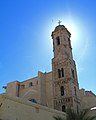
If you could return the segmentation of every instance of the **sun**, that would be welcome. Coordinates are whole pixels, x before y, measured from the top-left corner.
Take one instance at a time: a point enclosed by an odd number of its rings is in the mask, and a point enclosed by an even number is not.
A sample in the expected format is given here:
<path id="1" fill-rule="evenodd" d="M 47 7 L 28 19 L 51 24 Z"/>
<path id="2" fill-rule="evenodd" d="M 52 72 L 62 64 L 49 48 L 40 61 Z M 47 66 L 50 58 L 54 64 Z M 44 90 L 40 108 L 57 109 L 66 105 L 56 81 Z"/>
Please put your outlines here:
<path id="1" fill-rule="evenodd" d="M 65 22 L 64 24 L 65 26 L 71 34 L 71 40 L 73 44 L 77 42 L 78 35 L 79 31 L 75 23 L 71 22 Z"/>

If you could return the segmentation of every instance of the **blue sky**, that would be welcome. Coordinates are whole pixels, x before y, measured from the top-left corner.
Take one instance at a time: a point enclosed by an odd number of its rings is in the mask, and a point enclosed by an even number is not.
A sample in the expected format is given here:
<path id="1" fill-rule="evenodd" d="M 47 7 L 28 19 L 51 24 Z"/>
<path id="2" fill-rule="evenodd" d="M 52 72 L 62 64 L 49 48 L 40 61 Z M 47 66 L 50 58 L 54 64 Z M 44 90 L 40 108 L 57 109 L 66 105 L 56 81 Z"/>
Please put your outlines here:
<path id="1" fill-rule="evenodd" d="M 86 90 L 93 91 L 96 95 L 96 76 L 95 78 L 96 72 L 95 68 L 96 66 L 96 1 L 94 0 L 26 0 L 0 0 L 0 93 L 4 92 L 4 91 L 1 86 L 4 86 L 9 82 L 16 80 L 22 81 L 28 79 L 28 78 L 37 76 L 39 70 L 40 71 L 45 72 L 51 71 L 51 60 L 53 56 L 53 49 L 52 42 L 51 33 L 54 29 L 57 24 L 58 26 L 58 20 L 61 20 L 64 25 L 69 28 L 68 30 L 72 33 L 72 37 L 71 39 L 73 50 L 74 59 L 76 62 L 78 73 L 78 79 L 80 88 L 85 88 Z"/>

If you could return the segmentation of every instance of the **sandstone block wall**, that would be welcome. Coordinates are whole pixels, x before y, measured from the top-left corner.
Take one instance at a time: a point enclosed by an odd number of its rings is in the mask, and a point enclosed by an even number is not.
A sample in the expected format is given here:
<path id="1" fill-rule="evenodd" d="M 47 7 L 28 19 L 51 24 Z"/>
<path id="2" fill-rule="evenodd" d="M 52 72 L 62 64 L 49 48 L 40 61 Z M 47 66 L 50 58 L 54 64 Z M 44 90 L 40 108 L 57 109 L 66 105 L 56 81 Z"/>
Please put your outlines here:
<path id="1" fill-rule="evenodd" d="M 23 100 L 22 98 L 14 97 L 4 94 L 2 95 L 0 95 L 0 119 L 5 120 L 54 120 L 53 116 L 57 116 L 57 115 L 65 117 L 66 116 L 65 113 L 63 113 L 59 111 L 52 109 L 51 109 L 47 107 L 42 106 L 38 104 L 33 103 L 29 101 Z"/>

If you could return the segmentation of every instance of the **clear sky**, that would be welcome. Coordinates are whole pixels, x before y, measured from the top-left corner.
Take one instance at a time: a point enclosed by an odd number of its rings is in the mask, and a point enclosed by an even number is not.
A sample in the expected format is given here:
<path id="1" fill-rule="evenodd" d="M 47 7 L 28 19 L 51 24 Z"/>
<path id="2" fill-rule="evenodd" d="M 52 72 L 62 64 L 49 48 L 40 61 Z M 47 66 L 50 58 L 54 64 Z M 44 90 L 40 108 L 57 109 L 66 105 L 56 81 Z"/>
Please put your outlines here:
<path id="1" fill-rule="evenodd" d="M 47 72 L 51 71 L 52 70 L 51 65 L 51 60 L 53 56 L 53 49 L 52 42 L 51 33 L 54 29 L 57 24 L 58 26 L 58 20 L 61 20 L 62 22 L 68 29 L 72 34 L 72 38 L 71 39 L 73 51 L 74 59 L 76 62 L 78 72 L 78 76 L 79 84 L 80 88 L 84 88 L 87 90 L 92 91 L 96 94 L 96 58 L 96 0 L 0 0 L 0 93 L 4 92 L 4 91 L 1 86 L 4 86 L 9 82 L 16 80 L 22 81 L 27 79 L 33 77 L 37 76 L 38 72 L 38 71 Z"/>

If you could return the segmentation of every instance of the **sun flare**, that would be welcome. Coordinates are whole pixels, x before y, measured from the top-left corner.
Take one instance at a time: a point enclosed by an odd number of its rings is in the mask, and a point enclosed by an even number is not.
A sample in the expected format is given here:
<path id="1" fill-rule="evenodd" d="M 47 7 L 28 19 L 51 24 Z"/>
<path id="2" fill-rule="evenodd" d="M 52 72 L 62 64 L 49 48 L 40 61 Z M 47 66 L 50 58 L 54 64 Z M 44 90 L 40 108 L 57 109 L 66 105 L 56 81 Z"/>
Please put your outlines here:
<path id="1" fill-rule="evenodd" d="M 78 42 L 76 41 L 77 39 L 79 30 L 77 29 L 76 25 L 72 22 L 68 22 L 64 24 L 65 26 L 71 34 L 71 39 L 73 43 Z"/>
<path id="2" fill-rule="evenodd" d="M 79 41 L 78 42 L 80 35 L 80 27 L 81 27 L 78 19 L 78 21 L 76 20 L 74 20 L 70 18 L 70 20 L 67 16 L 65 20 L 65 18 L 66 17 L 61 17 L 61 19 L 57 18 L 55 19 L 57 20 L 55 20 L 52 19 L 51 23 L 52 21 L 51 25 L 46 26 L 46 30 L 44 25 L 44 31 L 45 35 L 44 33 L 46 40 L 48 38 L 46 36 L 50 36 L 50 40 L 51 40 L 51 36 L 50 35 L 54 29 L 58 24 L 58 20 L 62 21 L 61 22 L 60 24 L 65 26 L 70 33 L 71 33 L 71 40 L 72 46 L 73 46 L 77 45 Z M 45 22 L 47 23 L 50 21 Z"/>

